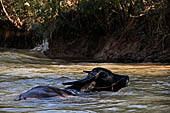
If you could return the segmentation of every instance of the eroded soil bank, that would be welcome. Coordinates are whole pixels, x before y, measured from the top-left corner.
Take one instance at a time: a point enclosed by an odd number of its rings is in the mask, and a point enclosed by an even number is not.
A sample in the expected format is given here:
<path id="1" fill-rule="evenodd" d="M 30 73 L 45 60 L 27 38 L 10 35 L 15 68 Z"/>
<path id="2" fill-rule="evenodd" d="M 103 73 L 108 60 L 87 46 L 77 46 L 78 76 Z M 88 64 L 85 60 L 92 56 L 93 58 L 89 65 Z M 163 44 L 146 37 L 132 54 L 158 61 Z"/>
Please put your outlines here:
<path id="1" fill-rule="evenodd" d="M 169 36 L 165 38 L 153 37 L 155 38 L 150 38 L 140 35 L 133 35 L 120 38 L 121 37 L 117 38 L 116 37 L 112 35 L 113 36 L 106 36 L 93 38 L 85 37 L 70 41 L 66 41 L 58 39 L 50 42 L 50 48 L 47 52 L 46 55 L 52 58 L 74 59 L 93 61 L 112 62 L 130 63 L 134 62 L 136 63 L 147 62 L 166 63 L 170 63 L 170 40 Z"/>

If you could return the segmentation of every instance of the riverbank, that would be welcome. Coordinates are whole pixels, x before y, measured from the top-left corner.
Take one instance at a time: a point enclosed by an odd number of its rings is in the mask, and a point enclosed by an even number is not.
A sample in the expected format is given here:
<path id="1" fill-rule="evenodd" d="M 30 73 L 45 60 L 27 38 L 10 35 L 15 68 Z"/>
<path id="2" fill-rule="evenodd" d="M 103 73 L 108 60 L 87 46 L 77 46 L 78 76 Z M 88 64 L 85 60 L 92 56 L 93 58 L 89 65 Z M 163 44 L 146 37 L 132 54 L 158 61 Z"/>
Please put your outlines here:
<path id="1" fill-rule="evenodd" d="M 170 47 L 169 42 L 170 44 L 170 38 L 168 37 L 164 39 L 160 38 L 161 37 L 156 37 L 149 39 L 149 38 L 142 35 L 129 35 L 125 37 L 119 38 L 116 37 L 112 35 L 110 36 L 105 36 L 99 37 L 87 38 L 85 37 L 70 41 L 64 42 L 66 41 L 57 40 L 57 39 L 51 42 L 49 48 L 50 48 L 46 53 L 47 56 L 51 58 L 71 59 L 80 60 L 92 61 L 99 62 L 103 62 L 122 63 L 145 63 L 149 62 L 158 63 L 170 63 Z"/>
<path id="2" fill-rule="evenodd" d="M 153 2 L 153 6 L 142 2 L 140 7 L 136 7 L 135 3 L 128 2 L 112 3 L 114 1 L 86 1 L 80 1 L 71 6 L 66 2 L 64 6 L 56 5 L 51 16 L 46 16 L 44 15 L 49 15 L 43 11 L 36 11 L 40 13 L 44 12 L 46 14 L 38 14 L 39 15 L 43 15 L 46 17 L 40 17 L 43 19 L 38 19 L 39 16 L 33 15 L 37 18 L 32 18 L 30 23 L 25 21 L 26 22 L 21 29 L 18 29 L 16 25 L 12 22 L 8 20 L 0 20 L 0 47 L 12 48 L 25 49 L 31 49 L 42 44 L 47 42 L 49 50 L 44 52 L 49 58 L 79 61 L 98 62 L 121 63 L 145 63 L 149 62 L 156 63 L 170 63 L 170 22 L 169 24 L 170 12 L 169 7 L 170 3 L 166 1 L 162 2 Z"/>

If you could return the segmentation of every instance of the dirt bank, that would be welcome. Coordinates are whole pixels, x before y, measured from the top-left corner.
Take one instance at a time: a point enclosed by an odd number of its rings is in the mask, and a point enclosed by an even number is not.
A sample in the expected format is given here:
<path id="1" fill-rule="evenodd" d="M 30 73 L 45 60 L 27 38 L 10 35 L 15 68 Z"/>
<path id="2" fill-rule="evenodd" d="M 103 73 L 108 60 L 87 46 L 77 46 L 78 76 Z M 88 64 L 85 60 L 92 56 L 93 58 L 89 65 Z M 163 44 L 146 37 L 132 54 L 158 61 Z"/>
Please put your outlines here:
<path id="1" fill-rule="evenodd" d="M 116 37 L 112 35 L 113 36 L 107 36 L 92 38 L 85 38 L 87 37 L 80 38 L 76 40 L 70 41 L 69 42 L 59 40 L 53 41 L 50 44 L 50 48 L 46 53 L 49 57 L 54 58 L 63 58 L 74 59 L 99 61 L 112 62 L 121 62 L 125 63 L 138 62 L 155 62 L 166 63 L 170 63 L 170 38 L 160 38 L 158 37 L 150 38 L 140 35 L 133 35 L 120 38 L 121 37 L 117 38 Z"/>

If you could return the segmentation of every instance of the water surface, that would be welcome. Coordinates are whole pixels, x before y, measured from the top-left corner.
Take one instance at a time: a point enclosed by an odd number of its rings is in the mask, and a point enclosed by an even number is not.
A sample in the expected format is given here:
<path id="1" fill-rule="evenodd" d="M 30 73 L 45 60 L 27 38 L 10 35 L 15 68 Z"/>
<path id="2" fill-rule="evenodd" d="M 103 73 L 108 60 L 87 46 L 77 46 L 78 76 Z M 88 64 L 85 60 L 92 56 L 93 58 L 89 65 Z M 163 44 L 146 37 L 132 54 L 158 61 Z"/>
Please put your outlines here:
<path id="1" fill-rule="evenodd" d="M 121 113 L 146 113 L 150 112 L 159 113 L 169 113 L 170 109 L 170 65 L 156 64 L 125 64 L 103 63 L 93 63 L 81 62 L 77 63 L 69 62 L 63 60 L 53 59 L 48 59 L 43 55 L 39 53 L 28 50 L 12 50 L 0 49 L 0 112 L 7 113 L 17 112 L 32 113 L 34 112 L 39 113 L 44 113 L 48 112 L 53 113 L 99 113 L 114 113 L 112 112 Z M 45 99 L 30 99 L 23 101 L 14 101 L 17 95 L 26 91 L 36 86 L 41 85 L 48 85 L 60 88 L 64 88 L 61 82 L 64 82 L 82 78 L 87 75 L 82 70 L 89 70 L 95 67 L 104 67 L 110 69 L 114 72 L 120 74 L 128 74 L 130 77 L 130 83 L 128 87 L 124 88 L 118 92 L 105 92 L 107 91 L 91 93 L 80 97 L 76 96 L 75 97 L 71 96 L 66 98 L 62 98 L 56 97 Z"/>

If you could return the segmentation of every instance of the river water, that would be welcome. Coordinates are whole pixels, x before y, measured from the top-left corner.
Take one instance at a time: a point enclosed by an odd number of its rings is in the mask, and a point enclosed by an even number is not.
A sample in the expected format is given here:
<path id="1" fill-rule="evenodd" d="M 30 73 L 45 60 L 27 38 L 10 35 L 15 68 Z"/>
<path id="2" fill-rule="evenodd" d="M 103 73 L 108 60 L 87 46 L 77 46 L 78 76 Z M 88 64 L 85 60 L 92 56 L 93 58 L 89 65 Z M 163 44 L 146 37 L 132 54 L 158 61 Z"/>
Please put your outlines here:
<path id="1" fill-rule="evenodd" d="M 47 113 L 45 112 L 54 113 L 114 113 L 147 113 L 151 112 L 156 113 L 170 113 L 170 65 L 164 64 L 153 64 L 149 63 L 141 64 L 126 64 L 104 63 L 71 62 L 64 60 L 54 59 L 50 59 L 46 57 L 42 54 L 34 51 L 27 50 L 5 49 L 1 48 L 0 51 L 0 112 L 5 113 L 21 112 L 26 113 Z M 63 98 L 56 97 L 45 99 L 30 99 L 22 101 L 14 101 L 17 95 L 26 91 L 36 86 L 41 85 L 48 85 L 60 88 L 64 88 L 61 82 L 64 82 L 82 78 L 87 75 L 82 70 L 90 70 L 95 67 L 103 67 L 112 70 L 112 72 L 120 74 L 128 74 L 130 77 L 130 83 L 128 87 L 124 88 L 118 92 L 105 92 L 107 91 L 91 93 L 87 95 Z"/>

